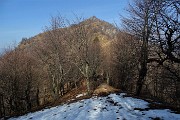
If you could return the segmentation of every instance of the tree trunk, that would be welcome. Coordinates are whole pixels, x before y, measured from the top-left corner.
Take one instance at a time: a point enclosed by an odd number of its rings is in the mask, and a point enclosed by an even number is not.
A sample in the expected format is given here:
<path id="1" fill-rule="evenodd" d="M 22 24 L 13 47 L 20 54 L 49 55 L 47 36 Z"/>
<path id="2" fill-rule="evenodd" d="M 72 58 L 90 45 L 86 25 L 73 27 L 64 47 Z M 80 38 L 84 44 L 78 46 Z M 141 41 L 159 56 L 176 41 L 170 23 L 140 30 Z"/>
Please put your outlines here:
<path id="1" fill-rule="evenodd" d="M 86 79 L 87 83 L 87 93 L 89 96 L 90 92 L 90 82 L 89 77 Z"/>
<path id="2" fill-rule="evenodd" d="M 109 86 L 110 82 L 109 73 L 106 74 L 107 83 Z"/>
<path id="3" fill-rule="evenodd" d="M 136 95 L 138 96 L 140 95 L 142 90 L 143 84 L 144 83 L 147 72 L 147 68 L 148 54 L 148 42 L 149 36 L 150 32 L 149 34 L 148 21 L 148 17 L 146 16 L 145 20 L 145 24 L 143 32 L 143 43 L 141 49 L 141 53 L 140 64 L 139 77 L 137 82 Z M 147 13 L 146 15 L 148 15 Z"/>
<path id="4" fill-rule="evenodd" d="M 0 117 L 4 117 L 5 115 L 5 110 L 4 103 L 4 99 L 3 95 L 0 95 Z"/>
<path id="5" fill-rule="evenodd" d="M 89 66 L 90 65 L 86 64 L 86 69 L 85 67 L 86 73 L 86 79 L 87 89 L 87 93 L 89 96 L 90 92 L 90 86 L 89 73 Z"/>
<path id="6" fill-rule="evenodd" d="M 143 64 L 143 65 L 139 72 L 139 77 L 137 83 L 136 94 L 138 97 L 141 93 L 143 84 L 144 83 L 147 72 L 147 69 L 146 64 Z"/>
<path id="7" fill-rule="evenodd" d="M 26 99 L 27 109 L 28 111 L 31 110 L 31 106 L 30 95 L 30 91 L 28 90 L 26 90 L 25 94 L 26 92 Z"/>
<path id="8" fill-rule="evenodd" d="M 39 88 L 37 86 L 36 97 L 36 103 L 38 107 L 40 103 L 39 102 Z"/>

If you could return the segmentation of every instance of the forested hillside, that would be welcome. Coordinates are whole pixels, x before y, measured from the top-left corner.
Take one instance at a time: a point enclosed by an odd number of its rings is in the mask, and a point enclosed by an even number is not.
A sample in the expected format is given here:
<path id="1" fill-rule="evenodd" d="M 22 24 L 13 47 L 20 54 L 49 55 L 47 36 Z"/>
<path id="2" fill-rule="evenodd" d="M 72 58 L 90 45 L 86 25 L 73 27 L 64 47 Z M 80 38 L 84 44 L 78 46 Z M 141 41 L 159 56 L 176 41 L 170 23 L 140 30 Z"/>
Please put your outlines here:
<path id="1" fill-rule="evenodd" d="M 117 89 L 122 92 L 125 92 L 133 96 L 149 99 L 163 103 L 163 107 L 173 109 L 179 112 L 180 106 L 180 32 L 179 9 L 180 4 L 178 0 L 174 0 L 170 1 L 166 0 L 162 1 L 144 0 L 138 0 L 128 7 L 129 17 L 122 17 L 123 28 L 119 29 L 118 27 L 99 19 L 94 16 L 90 18 L 86 19 L 76 16 L 73 21 L 59 15 L 52 17 L 50 25 L 46 26 L 43 32 L 31 38 L 23 38 L 19 45 L 8 49 L 0 56 L 0 117 L 19 115 L 34 111 L 50 106 L 61 104 L 73 98 L 78 94 L 83 93 L 85 98 L 90 98 L 93 94 L 96 88 L 103 83 L 105 83 Z M 106 95 L 104 92 L 99 94 Z"/>

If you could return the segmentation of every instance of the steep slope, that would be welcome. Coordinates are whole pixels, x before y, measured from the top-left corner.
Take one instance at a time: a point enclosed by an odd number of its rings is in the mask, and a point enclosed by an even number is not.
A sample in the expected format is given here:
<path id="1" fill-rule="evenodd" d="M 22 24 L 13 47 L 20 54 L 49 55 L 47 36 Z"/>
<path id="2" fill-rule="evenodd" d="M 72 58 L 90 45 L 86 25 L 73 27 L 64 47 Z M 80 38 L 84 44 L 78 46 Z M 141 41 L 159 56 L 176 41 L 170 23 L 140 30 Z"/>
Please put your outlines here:
<path id="1" fill-rule="evenodd" d="M 109 23 L 99 19 L 94 16 L 92 17 L 91 17 L 79 23 L 74 25 L 75 24 L 73 24 L 66 28 L 60 28 L 63 29 L 72 29 L 73 26 L 76 26 L 83 25 L 92 30 L 93 30 L 93 34 L 92 36 L 98 37 L 100 41 L 100 45 L 103 47 L 108 46 L 110 42 L 114 39 L 115 39 L 116 35 L 118 31 L 116 27 Z M 18 47 L 22 49 L 33 49 L 33 46 L 39 43 L 44 42 L 43 39 L 43 38 L 45 34 L 46 33 L 41 33 L 37 35 L 28 39 L 21 41 Z"/>
<path id="2" fill-rule="evenodd" d="M 173 112 L 167 109 L 150 109 L 148 106 L 149 103 L 143 100 L 130 97 L 125 97 L 124 95 L 126 94 L 122 93 L 120 94 L 110 94 L 109 96 L 105 97 L 95 97 L 88 99 L 82 100 L 75 103 L 67 104 L 63 104 L 65 105 L 42 110 L 34 113 L 30 113 L 26 115 L 18 117 L 19 118 L 10 118 L 10 120 L 30 120 L 28 119 L 37 120 L 114 120 L 118 119 L 123 120 L 153 120 L 151 119 L 158 120 L 162 120 L 160 119 L 167 120 L 178 120 L 180 119 L 180 115 L 179 114 L 171 113 Z M 81 96 L 80 94 L 76 97 Z"/>

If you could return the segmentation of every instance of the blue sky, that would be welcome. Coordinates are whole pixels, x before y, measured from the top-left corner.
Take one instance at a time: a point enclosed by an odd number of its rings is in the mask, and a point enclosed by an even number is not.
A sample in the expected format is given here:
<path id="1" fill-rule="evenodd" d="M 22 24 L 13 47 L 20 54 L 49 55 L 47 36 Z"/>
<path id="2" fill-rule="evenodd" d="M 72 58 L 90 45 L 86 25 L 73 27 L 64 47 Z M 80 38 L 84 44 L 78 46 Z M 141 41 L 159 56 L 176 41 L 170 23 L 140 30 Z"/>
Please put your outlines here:
<path id="1" fill-rule="evenodd" d="M 73 14 L 73 13 L 77 14 L 86 18 L 93 16 L 95 16 L 103 20 L 113 23 L 114 21 L 119 22 L 120 22 L 119 18 L 119 14 L 124 15 L 125 15 L 125 7 L 127 7 L 128 3 L 129 0 L 0 0 L 0 49 L 5 48 L 12 45 L 16 43 L 17 44 L 20 42 L 23 37 L 31 37 L 43 31 L 44 26 L 48 26 L 51 16 L 55 16 L 59 13 L 63 16 L 67 17 L 68 18 L 72 18 Z"/>

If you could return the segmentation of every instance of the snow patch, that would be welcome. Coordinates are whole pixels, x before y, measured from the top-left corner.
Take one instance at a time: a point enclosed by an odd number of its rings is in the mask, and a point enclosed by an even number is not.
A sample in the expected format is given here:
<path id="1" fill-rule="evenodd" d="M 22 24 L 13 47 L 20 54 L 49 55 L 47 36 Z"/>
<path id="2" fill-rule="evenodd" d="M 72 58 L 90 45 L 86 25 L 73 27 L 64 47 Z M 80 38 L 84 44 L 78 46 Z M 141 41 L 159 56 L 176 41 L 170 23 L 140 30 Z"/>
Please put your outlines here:
<path id="1" fill-rule="evenodd" d="M 77 98 L 87 95 L 86 93 L 81 93 L 83 94 L 79 94 L 75 97 Z"/>
<path id="2" fill-rule="evenodd" d="M 117 94 L 110 94 L 109 96 L 105 97 L 93 97 L 89 99 L 82 100 L 75 103 L 67 104 L 65 104 L 61 106 L 53 107 L 49 109 L 46 109 L 39 111 L 15 118 L 10 118 L 10 120 L 62 120 L 112 120 L 118 120 L 116 119 L 123 120 L 123 119 L 130 120 L 150 120 L 156 118 L 162 119 L 165 120 L 180 120 L 180 114 L 171 113 L 171 111 L 167 109 L 163 110 L 150 110 L 146 111 L 134 110 L 134 108 L 142 108 L 140 109 L 148 108 L 149 103 L 140 99 L 138 99 L 130 97 L 124 97 L 122 96 L 126 94 L 115 95 Z M 80 94 L 75 97 L 80 97 L 84 94 Z"/>

